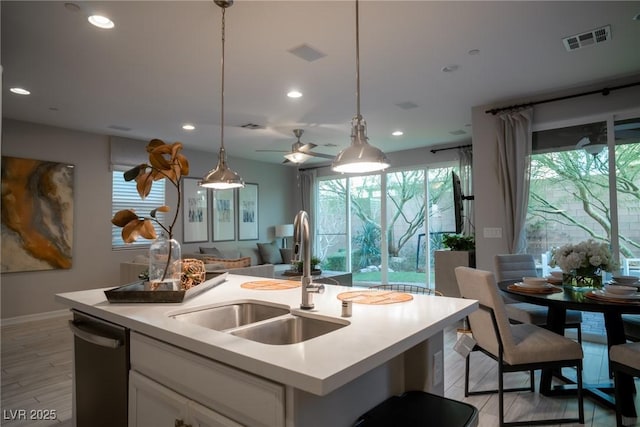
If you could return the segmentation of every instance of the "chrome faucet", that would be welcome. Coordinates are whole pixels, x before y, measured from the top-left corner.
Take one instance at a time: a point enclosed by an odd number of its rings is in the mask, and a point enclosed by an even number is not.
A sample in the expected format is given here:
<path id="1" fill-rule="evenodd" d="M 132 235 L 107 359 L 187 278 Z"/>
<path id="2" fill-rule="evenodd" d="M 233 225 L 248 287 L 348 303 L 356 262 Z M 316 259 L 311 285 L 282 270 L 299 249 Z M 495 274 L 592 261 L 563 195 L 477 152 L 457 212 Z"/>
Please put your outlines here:
<path id="1" fill-rule="evenodd" d="M 313 284 L 311 276 L 311 261 L 310 238 L 309 216 L 306 211 L 302 210 L 295 216 L 294 223 L 294 248 L 293 261 L 296 262 L 300 261 L 300 251 L 301 245 L 304 258 L 303 263 L 303 271 L 301 279 L 302 296 L 301 309 L 313 309 L 314 305 L 312 301 L 312 294 L 317 293 L 319 294 L 324 292 L 324 285 L 320 284 Z"/>

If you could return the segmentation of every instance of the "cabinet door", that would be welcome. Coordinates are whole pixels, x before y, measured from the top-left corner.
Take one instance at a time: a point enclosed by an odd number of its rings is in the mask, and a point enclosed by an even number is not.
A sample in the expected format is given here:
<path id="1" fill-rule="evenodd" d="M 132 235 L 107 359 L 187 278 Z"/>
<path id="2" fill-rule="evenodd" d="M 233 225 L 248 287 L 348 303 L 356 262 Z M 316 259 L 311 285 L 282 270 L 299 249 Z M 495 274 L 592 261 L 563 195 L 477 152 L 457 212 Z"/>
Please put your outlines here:
<path id="1" fill-rule="evenodd" d="M 188 405 L 189 407 L 189 427 L 244 427 L 236 422 L 235 422 L 208 408 L 193 401 L 190 401 Z"/>
<path id="2" fill-rule="evenodd" d="M 177 421 L 182 420 L 186 425 L 187 421 L 188 399 L 178 394 L 156 382 L 134 371 L 130 371 L 129 392 L 129 427 L 174 427 Z"/>

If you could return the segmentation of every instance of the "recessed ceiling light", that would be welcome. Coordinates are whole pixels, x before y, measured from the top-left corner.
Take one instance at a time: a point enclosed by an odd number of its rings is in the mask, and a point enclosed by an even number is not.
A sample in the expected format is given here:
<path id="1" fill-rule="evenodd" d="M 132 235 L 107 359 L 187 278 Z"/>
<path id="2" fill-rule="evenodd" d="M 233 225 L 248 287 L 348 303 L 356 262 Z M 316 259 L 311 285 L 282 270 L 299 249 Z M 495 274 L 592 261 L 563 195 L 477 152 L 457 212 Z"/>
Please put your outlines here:
<path id="1" fill-rule="evenodd" d="M 10 92 L 20 95 L 30 95 L 30 91 L 27 90 L 23 88 L 17 87 L 12 87 L 14 88 L 10 88 Z"/>
<path id="2" fill-rule="evenodd" d="M 398 130 L 391 133 L 393 134 L 391 135 L 396 136 L 401 136 L 403 135 L 403 131 Z"/>
<path id="3" fill-rule="evenodd" d="M 196 127 L 192 124 L 184 124 L 182 127 L 183 130 L 188 130 L 188 131 L 196 129 L 194 128 Z"/>
<path id="4" fill-rule="evenodd" d="M 458 69 L 459 68 L 458 65 L 449 65 L 442 68 L 441 71 L 447 73 L 452 72 Z"/>
<path id="5" fill-rule="evenodd" d="M 303 96 L 303 95 L 300 91 L 296 90 L 293 90 L 287 93 L 287 95 L 288 97 L 293 98 L 299 98 Z"/>
<path id="6" fill-rule="evenodd" d="M 93 25 L 100 28 L 105 29 L 110 29 L 115 27 L 114 22 L 110 20 L 110 19 L 104 16 L 98 15 L 93 15 L 89 16 L 88 21 Z"/>

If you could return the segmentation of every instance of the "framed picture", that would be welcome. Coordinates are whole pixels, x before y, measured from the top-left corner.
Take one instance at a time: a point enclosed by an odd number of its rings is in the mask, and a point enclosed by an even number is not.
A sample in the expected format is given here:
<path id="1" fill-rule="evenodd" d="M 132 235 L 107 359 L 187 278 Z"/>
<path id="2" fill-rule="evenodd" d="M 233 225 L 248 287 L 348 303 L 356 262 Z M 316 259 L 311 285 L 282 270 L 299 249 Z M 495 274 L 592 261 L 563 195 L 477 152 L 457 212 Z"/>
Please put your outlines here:
<path id="1" fill-rule="evenodd" d="M 206 188 L 198 186 L 198 178 L 184 178 L 182 184 L 182 198 L 183 234 L 183 240 L 185 243 L 204 242 L 209 240 L 208 201 L 208 192 Z"/>
<path id="2" fill-rule="evenodd" d="M 72 269 L 74 221 L 74 166 L 70 164 L 32 159 L 2 156 L 1 161 L 2 206 L 1 233 L 1 273 L 63 269 Z"/>
<path id="3" fill-rule="evenodd" d="M 235 220 L 235 196 L 236 194 L 234 189 L 230 189 L 226 190 L 213 190 L 213 213 L 212 217 L 213 225 L 213 241 L 230 241 L 235 240 L 235 231 L 236 227 Z"/>
<path id="4" fill-rule="evenodd" d="M 250 184 L 246 183 L 244 188 L 238 189 L 238 218 L 239 240 L 257 240 L 259 236 L 258 235 L 258 184 Z"/>

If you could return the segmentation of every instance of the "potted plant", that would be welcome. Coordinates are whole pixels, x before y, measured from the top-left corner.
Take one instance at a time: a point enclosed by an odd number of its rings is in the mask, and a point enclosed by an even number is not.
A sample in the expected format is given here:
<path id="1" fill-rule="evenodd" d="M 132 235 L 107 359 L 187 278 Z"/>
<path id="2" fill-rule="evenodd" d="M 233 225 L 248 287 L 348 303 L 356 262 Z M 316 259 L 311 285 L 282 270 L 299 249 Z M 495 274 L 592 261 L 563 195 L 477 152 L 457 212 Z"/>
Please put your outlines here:
<path id="1" fill-rule="evenodd" d="M 460 234 L 444 234 L 442 240 L 442 242 L 445 247 L 449 248 L 454 251 L 475 251 L 475 241 L 474 236 L 467 236 Z"/>
<path id="2" fill-rule="evenodd" d="M 318 275 L 316 274 L 321 274 L 321 269 L 317 268 L 321 261 L 318 257 L 312 255 L 311 260 L 311 274 Z M 304 262 L 299 260 L 296 264 L 297 272 L 302 274 L 303 270 Z"/>
<path id="3" fill-rule="evenodd" d="M 445 296 L 456 297 L 460 297 L 457 281 L 455 277 L 455 268 L 459 266 L 475 267 L 475 241 L 474 236 L 470 235 L 452 234 L 445 234 L 442 238 L 442 244 L 449 250 L 438 250 L 434 252 L 435 276 L 435 280 L 436 290 L 442 292 Z"/>
<path id="4" fill-rule="evenodd" d="M 169 206 L 161 206 L 154 209 L 146 216 L 129 209 L 119 211 L 112 217 L 112 224 L 122 228 L 122 238 L 125 243 L 131 243 L 139 237 L 150 239 L 155 239 L 150 248 L 149 270 L 148 279 L 152 289 L 169 288 L 174 290 L 179 288 L 182 272 L 180 244 L 173 237 L 173 231 L 180 208 L 181 198 L 181 178 L 189 173 L 189 164 L 187 158 L 181 154 L 182 145 L 179 141 L 169 145 L 158 139 L 153 139 L 146 145 L 146 150 L 149 154 L 149 162 L 138 165 L 124 173 L 125 181 L 136 181 L 137 191 L 142 199 L 149 195 L 154 182 L 164 179 L 175 187 L 177 194 L 177 205 L 172 219 L 165 224 L 158 219 L 158 212 L 170 212 Z M 159 238 L 152 223 L 157 224 L 163 231 Z"/>

